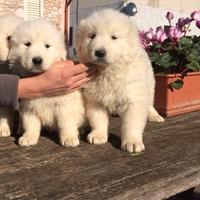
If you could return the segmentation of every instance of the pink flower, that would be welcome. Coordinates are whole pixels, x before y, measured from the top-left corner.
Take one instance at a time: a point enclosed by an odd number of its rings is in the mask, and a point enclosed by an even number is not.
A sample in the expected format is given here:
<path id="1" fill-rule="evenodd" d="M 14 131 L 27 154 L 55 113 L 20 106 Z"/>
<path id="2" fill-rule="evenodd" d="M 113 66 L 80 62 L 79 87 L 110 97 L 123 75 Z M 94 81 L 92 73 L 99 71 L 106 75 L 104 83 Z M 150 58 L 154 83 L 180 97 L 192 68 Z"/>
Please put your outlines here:
<path id="1" fill-rule="evenodd" d="M 168 11 L 166 15 L 166 17 L 170 24 L 171 24 L 171 21 L 174 17 L 173 13 L 172 13 Z"/>
<path id="2" fill-rule="evenodd" d="M 146 36 L 150 41 L 154 39 L 154 32 L 152 28 L 150 28 L 149 31 L 146 32 Z"/>
<path id="3" fill-rule="evenodd" d="M 140 31 L 139 33 L 139 37 L 143 47 L 146 48 L 149 46 L 150 42 L 150 41 L 146 36 L 146 32 L 144 31 Z"/>
<path id="4" fill-rule="evenodd" d="M 167 37 L 167 36 L 163 28 L 161 27 L 157 27 L 155 37 L 154 35 L 154 39 L 158 42 L 161 43 L 168 38 Z"/>
<path id="5" fill-rule="evenodd" d="M 179 28 L 175 27 L 174 28 L 173 26 L 169 28 L 169 30 L 168 35 L 171 40 L 176 40 L 180 38 L 182 34 L 182 32 Z"/>
<path id="6" fill-rule="evenodd" d="M 184 21 L 185 25 L 186 25 L 192 22 L 192 19 L 188 17 L 186 17 Z"/>
<path id="7" fill-rule="evenodd" d="M 199 10 L 192 12 L 191 15 L 192 20 L 196 20 L 194 21 L 200 20 L 200 10 Z"/>
<path id="8" fill-rule="evenodd" d="M 200 30 L 200 20 L 199 20 L 197 22 L 196 20 L 196 25 Z"/>
<path id="9" fill-rule="evenodd" d="M 191 23 L 192 20 L 191 19 L 187 17 L 188 18 L 179 18 L 177 24 L 176 25 L 180 28 L 181 28 L 186 25 L 190 23 Z"/>

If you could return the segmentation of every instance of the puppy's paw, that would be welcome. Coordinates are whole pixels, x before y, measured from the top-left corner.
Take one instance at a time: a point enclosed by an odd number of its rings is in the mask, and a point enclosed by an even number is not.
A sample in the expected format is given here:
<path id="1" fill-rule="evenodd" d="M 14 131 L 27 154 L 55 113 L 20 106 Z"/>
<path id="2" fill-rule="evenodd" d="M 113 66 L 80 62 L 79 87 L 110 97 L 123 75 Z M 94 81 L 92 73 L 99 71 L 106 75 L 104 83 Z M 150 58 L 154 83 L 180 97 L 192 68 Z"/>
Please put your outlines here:
<path id="1" fill-rule="evenodd" d="M 18 143 L 20 146 L 29 146 L 36 145 L 38 143 L 38 139 L 37 139 L 30 137 L 27 136 L 23 136 L 19 138 Z"/>
<path id="2" fill-rule="evenodd" d="M 9 125 L 7 123 L 4 123 L 0 124 L 0 137 L 7 137 L 11 135 L 11 131 Z"/>
<path id="3" fill-rule="evenodd" d="M 141 152 L 145 150 L 145 146 L 144 146 L 143 142 L 122 142 L 121 147 L 121 149 L 126 151 L 130 153 L 137 153 Z"/>
<path id="4" fill-rule="evenodd" d="M 99 132 L 92 131 L 89 135 L 88 133 L 87 140 L 88 142 L 92 144 L 105 144 L 108 140 L 107 134 L 103 134 Z"/>
<path id="5" fill-rule="evenodd" d="M 61 138 L 60 141 L 61 145 L 67 147 L 75 147 L 79 145 L 80 143 L 79 138 L 77 137 L 68 137 L 64 138 Z"/>

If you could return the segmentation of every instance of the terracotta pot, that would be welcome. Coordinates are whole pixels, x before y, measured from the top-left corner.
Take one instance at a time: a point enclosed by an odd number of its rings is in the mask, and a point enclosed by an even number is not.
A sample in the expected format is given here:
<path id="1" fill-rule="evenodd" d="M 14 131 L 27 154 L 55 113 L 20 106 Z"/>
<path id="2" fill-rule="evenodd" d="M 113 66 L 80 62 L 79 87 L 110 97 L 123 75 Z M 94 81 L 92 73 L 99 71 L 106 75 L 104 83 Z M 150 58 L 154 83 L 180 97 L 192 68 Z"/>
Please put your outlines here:
<path id="1" fill-rule="evenodd" d="M 177 90 L 178 89 L 175 89 L 171 90 L 169 86 L 170 83 L 180 78 L 180 74 L 173 75 L 175 74 L 163 75 L 157 75 L 155 76 L 156 80 L 155 95 L 155 106 L 159 113 L 164 116 L 171 116 L 198 110 L 200 109 L 200 72 L 192 72 L 187 74 L 188 75 L 184 77 L 184 84 L 182 88 Z"/>

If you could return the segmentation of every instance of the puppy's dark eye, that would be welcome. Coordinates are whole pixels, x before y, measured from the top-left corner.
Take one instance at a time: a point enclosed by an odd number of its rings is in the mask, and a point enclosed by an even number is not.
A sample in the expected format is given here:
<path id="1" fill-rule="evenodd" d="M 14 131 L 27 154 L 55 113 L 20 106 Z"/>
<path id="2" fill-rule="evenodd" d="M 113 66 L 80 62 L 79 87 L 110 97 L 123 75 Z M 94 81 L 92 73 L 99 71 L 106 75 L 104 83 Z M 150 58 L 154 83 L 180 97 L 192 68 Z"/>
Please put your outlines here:
<path id="1" fill-rule="evenodd" d="M 48 48 L 51 46 L 49 44 L 45 44 L 45 47 Z"/>
<path id="2" fill-rule="evenodd" d="M 8 41 L 11 40 L 11 36 L 8 36 L 7 39 Z"/>
<path id="3" fill-rule="evenodd" d="M 91 33 L 89 36 L 89 38 L 94 39 L 96 37 L 96 33 Z"/>
<path id="4" fill-rule="evenodd" d="M 111 38 L 114 40 L 118 39 L 118 37 L 114 35 L 113 34 Z"/>
<path id="5" fill-rule="evenodd" d="M 31 44 L 30 42 L 26 42 L 24 45 L 28 47 L 32 45 Z"/>

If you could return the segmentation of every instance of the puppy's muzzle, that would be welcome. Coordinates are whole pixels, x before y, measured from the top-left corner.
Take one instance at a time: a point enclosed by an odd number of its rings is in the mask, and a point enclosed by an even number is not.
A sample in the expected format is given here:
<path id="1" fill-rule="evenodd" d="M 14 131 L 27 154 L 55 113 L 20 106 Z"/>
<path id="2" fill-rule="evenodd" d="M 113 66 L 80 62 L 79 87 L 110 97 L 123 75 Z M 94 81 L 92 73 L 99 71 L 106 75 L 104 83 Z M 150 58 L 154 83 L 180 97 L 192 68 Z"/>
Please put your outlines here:
<path id="1" fill-rule="evenodd" d="M 106 51 L 103 47 L 102 49 L 95 50 L 95 56 L 98 58 L 104 58 L 106 55 Z"/>
<path id="2" fill-rule="evenodd" d="M 42 62 L 43 64 L 43 59 L 41 57 L 37 56 L 38 57 L 34 57 L 32 60 L 32 62 L 34 65 L 41 66 Z"/>

